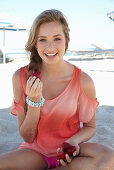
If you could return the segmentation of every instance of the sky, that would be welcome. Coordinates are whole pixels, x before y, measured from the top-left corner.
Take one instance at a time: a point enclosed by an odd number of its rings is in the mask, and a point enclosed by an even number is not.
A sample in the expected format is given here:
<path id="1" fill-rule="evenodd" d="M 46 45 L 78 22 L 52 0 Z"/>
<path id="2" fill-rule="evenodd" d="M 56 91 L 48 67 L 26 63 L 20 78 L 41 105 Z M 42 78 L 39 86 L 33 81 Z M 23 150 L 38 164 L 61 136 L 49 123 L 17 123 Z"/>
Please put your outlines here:
<path id="1" fill-rule="evenodd" d="M 70 30 L 70 38 L 69 49 L 71 50 L 75 50 L 85 48 L 92 48 L 91 44 L 95 44 L 103 48 L 114 48 L 114 22 L 110 20 L 107 16 L 107 13 L 114 11 L 114 0 L 31 0 L 0 0 L 0 19 L 4 17 L 5 18 L 12 18 L 17 22 L 19 22 L 25 25 L 27 25 L 31 26 L 33 22 L 37 15 L 41 13 L 43 11 L 49 9 L 57 9 L 63 12 L 63 13 L 66 17 L 69 24 Z M 19 40 L 20 34 L 15 40 L 18 46 L 19 42 L 23 39 Z M 11 42 L 11 38 L 14 33 L 10 33 L 10 37 L 8 34 L 9 39 L 7 39 L 7 41 Z M 25 39 L 27 39 L 27 35 L 25 35 Z"/>

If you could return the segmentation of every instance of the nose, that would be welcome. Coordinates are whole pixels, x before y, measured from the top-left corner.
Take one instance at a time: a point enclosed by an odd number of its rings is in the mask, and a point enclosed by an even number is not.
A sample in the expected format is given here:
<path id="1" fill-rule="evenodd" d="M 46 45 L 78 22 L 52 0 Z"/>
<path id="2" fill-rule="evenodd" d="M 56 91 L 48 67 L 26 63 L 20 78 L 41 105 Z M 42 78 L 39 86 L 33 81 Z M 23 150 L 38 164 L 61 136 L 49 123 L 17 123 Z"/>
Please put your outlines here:
<path id="1" fill-rule="evenodd" d="M 50 49 L 54 48 L 54 46 L 53 42 L 49 41 L 47 45 L 48 49 Z"/>

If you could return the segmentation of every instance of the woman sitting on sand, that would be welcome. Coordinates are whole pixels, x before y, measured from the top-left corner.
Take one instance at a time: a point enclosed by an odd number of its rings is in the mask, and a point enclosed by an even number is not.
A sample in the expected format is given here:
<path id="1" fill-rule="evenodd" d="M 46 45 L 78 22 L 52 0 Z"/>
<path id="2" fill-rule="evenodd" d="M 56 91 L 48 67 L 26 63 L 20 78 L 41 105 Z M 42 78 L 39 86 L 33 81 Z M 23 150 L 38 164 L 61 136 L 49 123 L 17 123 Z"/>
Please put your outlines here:
<path id="1" fill-rule="evenodd" d="M 63 14 L 59 11 L 54 9 L 55 10 L 47 10 L 41 13 L 35 20 L 31 28 L 28 41 L 26 45 L 26 49 L 30 54 L 30 61 L 29 65 L 22 67 L 14 73 L 13 80 L 14 103 L 12 104 L 11 113 L 18 116 L 18 124 L 20 136 L 25 140 L 16 151 L 0 155 L 0 169 L 5 170 L 42 170 L 46 169 L 71 170 L 103 170 L 107 168 L 111 169 L 113 161 L 113 151 L 109 148 L 103 145 L 95 143 L 86 143 L 95 133 L 95 128 L 96 124 L 95 119 L 95 114 L 98 103 L 96 97 L 94 84 L 91 78 L 85 73 L 75 66 L 63 60 L 63 56 L 68 48 L 69 38 L 69 31 L 68 24 Z M 76 148 L 71 157 L 68 153 L 65 156 L 66 160 L 63 159 L 57 160 L 57 151 L 61 146 L 65 141 Z M 80 127 L 80 122 L 83 122 L 83 128 Z"/>

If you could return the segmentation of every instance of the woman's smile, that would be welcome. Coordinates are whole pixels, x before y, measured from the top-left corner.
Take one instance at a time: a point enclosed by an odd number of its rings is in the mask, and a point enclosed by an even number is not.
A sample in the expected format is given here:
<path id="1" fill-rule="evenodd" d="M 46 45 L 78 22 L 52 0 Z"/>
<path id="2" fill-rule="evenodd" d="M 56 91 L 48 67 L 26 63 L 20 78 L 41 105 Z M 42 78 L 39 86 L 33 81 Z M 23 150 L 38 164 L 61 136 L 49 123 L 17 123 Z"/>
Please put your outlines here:
<path id="1" fill-rule="evenodd" d="M 63 30 L 63 28 L 61 24 L 57 22 L 48 22 L 50 23 L 45 23 L 40 26 L 38 34 L 38 37 L 36 45 L 37 50 L 39 55 L 42 59 L 42 62 L 44 62 L 48 64 L 53 64 L 63 60 L 63 58 L 65 51 L 65 36 Z"/>
<path id="2" fill-rule="evenodd" d="M 50 59 L 54 59 L 57 55 L 57 53 L 50 54 L 44 53 L 47 58 Z"/>

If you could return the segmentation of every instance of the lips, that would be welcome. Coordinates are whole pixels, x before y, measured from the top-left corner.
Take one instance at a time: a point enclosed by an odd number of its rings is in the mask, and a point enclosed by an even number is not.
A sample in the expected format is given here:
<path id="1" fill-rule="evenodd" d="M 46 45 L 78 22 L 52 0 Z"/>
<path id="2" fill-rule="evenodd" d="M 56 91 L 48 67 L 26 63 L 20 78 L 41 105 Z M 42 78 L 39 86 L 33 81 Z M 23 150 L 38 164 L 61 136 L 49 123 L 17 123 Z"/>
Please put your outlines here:
<path id="1" fill-rule="evenodd" d="M 51 58 L 55 57 L 57 54 L 58 53 L 45 53 L 46 57 Z"/>

